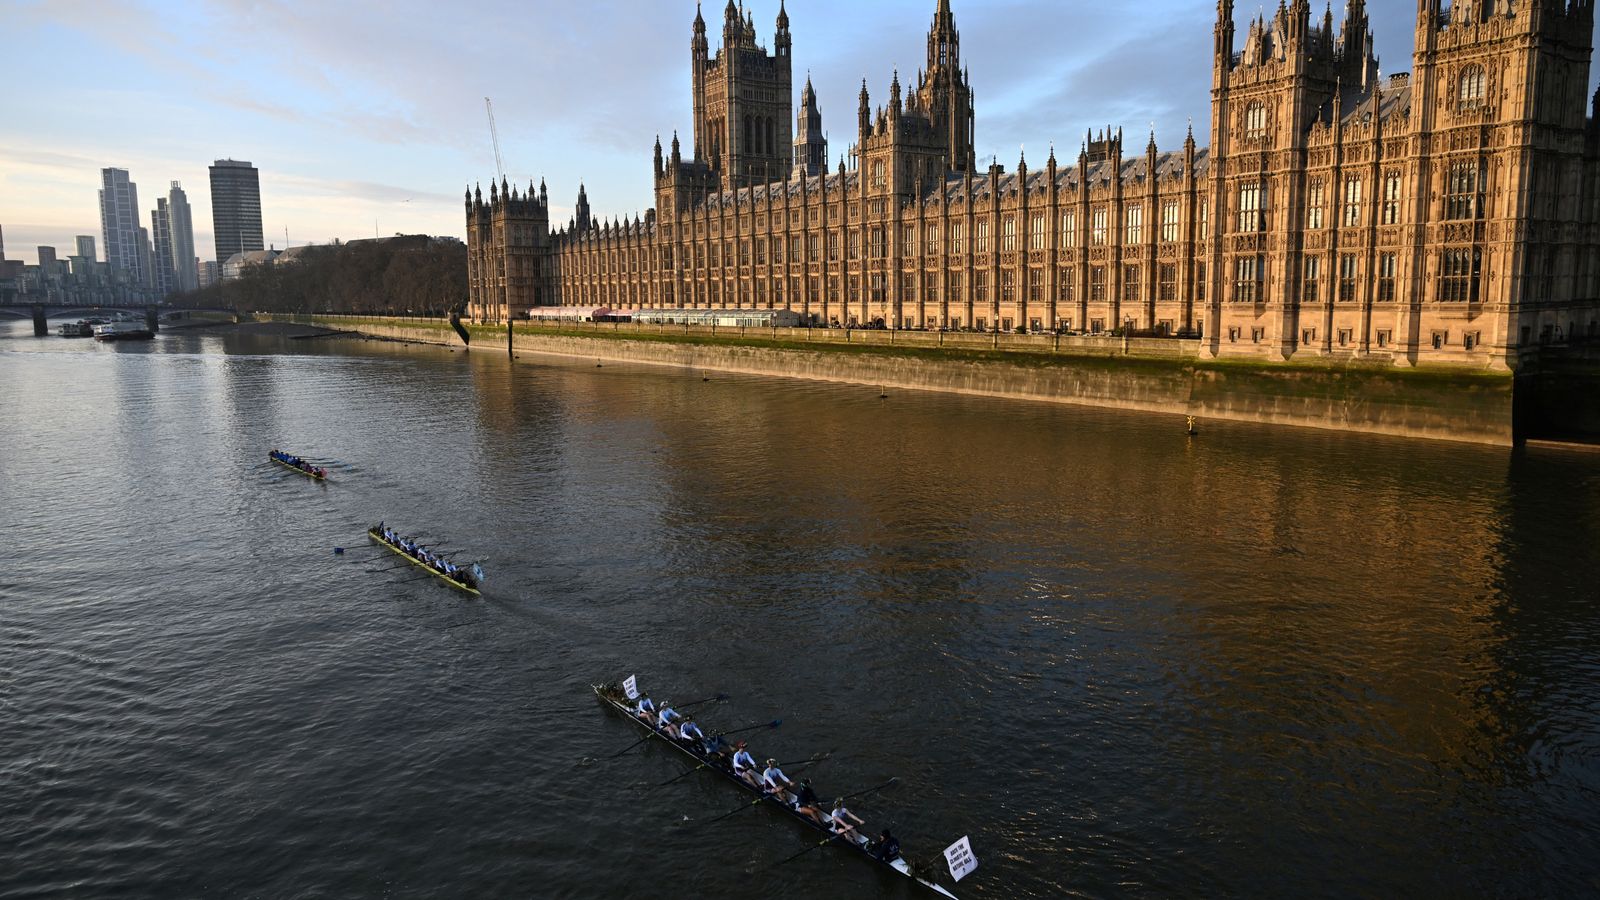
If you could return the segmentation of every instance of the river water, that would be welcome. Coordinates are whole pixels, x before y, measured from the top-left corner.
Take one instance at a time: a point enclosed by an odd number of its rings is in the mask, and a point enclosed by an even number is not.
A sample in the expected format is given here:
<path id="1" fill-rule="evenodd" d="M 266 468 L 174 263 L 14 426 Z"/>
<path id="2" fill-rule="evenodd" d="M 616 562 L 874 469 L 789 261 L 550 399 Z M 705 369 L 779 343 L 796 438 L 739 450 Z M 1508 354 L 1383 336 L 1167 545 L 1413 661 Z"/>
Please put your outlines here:
<path id="1" fill-rule="evenodd" d="M 356 342 L 173 333 L 138 346 L 34 338 L 24 322 L 0 327 L 0 529 L 9 563 L 0 574 L 0 897 L 931 897 L 850 855 L 824 850 L 774 868 L 810 837 L 766 809 L 691 828 L 742 803 L 727 785 L 702 773 L 662 788 L 684 765 L 657 745 L 603 761 L 637 738 L 636 728 L 595 704 L 588 685 L 634 674 L 656 698 L 733 697 L 697 710 L 708 727 L 783 721 L 748 736 L 756 753 L 786 761 L 838 749 L 809 773 L 826 796 L 901 781 L 853 805 L 874 827 L 892 823 L 910 856 L 937 860 L 944 845 L 969 834 L 981 867 L 956 889 L 961 896 L 1575 896 L 1600 891 L 1600 455 L 1499 449 L 1207 422 L 1195 440 L 1172 418 L 980 399 L 588 363 Z M 487 563 L 487 597 L 473 601 L 369 548 L 362 531 L 379 519 Z M 327 486 L 263 464 L 272 446 L 336 461 Z"/>

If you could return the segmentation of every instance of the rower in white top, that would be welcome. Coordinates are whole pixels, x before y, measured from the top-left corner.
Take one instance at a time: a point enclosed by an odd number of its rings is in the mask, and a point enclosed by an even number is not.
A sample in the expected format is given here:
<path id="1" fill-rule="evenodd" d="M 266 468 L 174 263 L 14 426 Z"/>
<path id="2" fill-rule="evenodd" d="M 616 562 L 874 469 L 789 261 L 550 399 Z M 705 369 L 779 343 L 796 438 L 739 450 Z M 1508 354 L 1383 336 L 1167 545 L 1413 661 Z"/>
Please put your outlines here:
<path id="1" fill-rule="evenodd" d="M 775 759 L 768 759 L 762 777 L 762 781 L 768 793 L 775 795 L 786 804 L 792 805 L 793 801 L 790 792 L 794 785 L 785 775 L 779 767 Z"/>
<path id="2" fill-rule="evenodd" d="M 682 719 L 681 715 L 668 704 L 664 704 L 659 713 L 657 719 L 660 729 L 673 738 L 679 738 L 679 733 L 676 723 Z"/>
<path id="3" fill-rule="evenodd" d="M 757 774 L 757 763 L 747 748 L 747 742 L 739 741 L 736 745 L 736 751 L 732 759 L 733 772 L 752 787 L 761 788 L 761 781 Z"/>
<path id="4" fill-rule="evenodd" d="M 833 809 L 830 815 L 830 828 L 835 835 L 842 836 L 858 844 L 867 844 L 867 839 L 857 831 L 858 826 L 865 825 L 864 821 L 852 813 L 846 806 L 843 798 L 839 798 L 835 802 Z"/>
<path id="5" fill-rule="evenodd" d="M 706 740 L 704 733 L 694 721 L 694 717 L 692 715 L 684 717 L 678 728 L 680 741 L 692 746 L 697 742 L 702 742 Z"/>
<path id="6" fill-rule="evenodd" d="M 656 706 L 648 696 L 640 697 L 635 709 L 635 713 L 637 717 L 649 723 L 654 724 L 656 711 Z"/>

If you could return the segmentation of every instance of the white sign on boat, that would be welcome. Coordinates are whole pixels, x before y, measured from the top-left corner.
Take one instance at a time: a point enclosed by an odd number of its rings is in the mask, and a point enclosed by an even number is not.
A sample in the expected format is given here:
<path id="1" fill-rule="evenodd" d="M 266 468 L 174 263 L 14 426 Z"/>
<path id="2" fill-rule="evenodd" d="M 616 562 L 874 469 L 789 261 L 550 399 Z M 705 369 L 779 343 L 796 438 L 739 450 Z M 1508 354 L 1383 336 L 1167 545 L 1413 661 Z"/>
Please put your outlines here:
<path id="1" fill-rule="evenodd" d="M 972 851 L 968 835 L 964 836 L 944 851 L 951 876 L 958 882 L 967 875 L 976 870 L 978 863 Z"/>
<path id="2" fill-rule="evenodd" d="M 636 700 L 640 697 L 637 688 L 636 675 L 630 675 L 623 683 L 623 687 L 627 697 L 631 700 Z"/>

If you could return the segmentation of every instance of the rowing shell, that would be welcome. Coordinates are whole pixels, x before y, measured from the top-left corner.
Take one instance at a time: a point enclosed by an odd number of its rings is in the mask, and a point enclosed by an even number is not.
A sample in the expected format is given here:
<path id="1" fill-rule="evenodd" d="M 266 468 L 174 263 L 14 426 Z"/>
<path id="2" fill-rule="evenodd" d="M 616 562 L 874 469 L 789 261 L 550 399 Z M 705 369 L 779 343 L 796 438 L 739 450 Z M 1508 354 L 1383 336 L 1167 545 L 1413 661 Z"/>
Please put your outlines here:
<path id="1" fill-rule="evenodd" d="M 375 531 L 369 529 L 368 534 L 371 539 L 412 563 L 434 575 L 457 589 L 475 596 L 481 596 L 481 592 L 475 588 L 458 581 L 417 559 L 383 538 Z"/>
<path id="2" fill-rule="evenodd" d="M 742 779 L 685 746 L 638 717 L 626 703 L 620 701 L 602 685 L 591 685 L 597 697 L 653 736 L 739 787 L 746 793 L 763 799 L 774 808 L 779 809 L 814 832 L 831 837 L 832 832 L 775 798 L 751 786 Z M 836 842 L 840 846 L 852 848 L 871 861 L 888 867 L 945 897 L 957 900 L 956 896 L 939 885 L 916 874 L 903 857 L 887 863 L 874 856 L 862 845 L 850 840 L 841 840 Z"/>
<path id="3" fill-rule="evenodd" d="M 288 463 L 275 457 L 269 457 L 271 461 L 300 474 L 318 481 L 326 481 L 327 477 L 323 475 L 319 475 Z"/>

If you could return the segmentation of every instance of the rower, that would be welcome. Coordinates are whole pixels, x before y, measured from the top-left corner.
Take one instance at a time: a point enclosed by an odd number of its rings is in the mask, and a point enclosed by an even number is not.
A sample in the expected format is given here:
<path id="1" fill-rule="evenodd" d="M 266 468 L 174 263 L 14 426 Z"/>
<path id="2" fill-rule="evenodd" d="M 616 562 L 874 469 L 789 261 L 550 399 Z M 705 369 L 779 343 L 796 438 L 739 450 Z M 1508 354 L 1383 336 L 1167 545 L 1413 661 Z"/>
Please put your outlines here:
<path id="1" fill-rule="evenodd" d="M 835 835 L 846 836 L 855 843 L 860 844 L 866 843 L 866 839 L 856 831 L 857 826 L 864 825 L 864 821 L 852 813 L 846 806 L 843 798 L 839 798 L 835 802 L 830 818 L 830 827 Z"/>
<path id="2" fill-rule="evenodd" d="M 886 827 L 881 833 L 877 840 L 870 845 L 870 852 L 876 858 L 885 863 L 891 863 L 900 858 L 900 843 Z"/>
<path id="3" fill-rule="evenodd" d="M 809 778 L 802 780 L 795 790 L 795 797 L 796 811 L 807 816 L 819 826 L 825 825 L 827 821 L 818 798 L 811 786 Z"/>
<path id="4" fill-rule="evenodd" d="M 679 728 L 679 740 L 685 743 L 702 742 L 706 740 L 704 733 L 694 721 L 693 715 L 684 718 Z"/>
<path id="5" fill-rule="evenodd" d="M 664 705 L 658 716 L 658 726 L 670 736 L 675 738 L 679 736 L 678 729 L 675 723 L 681 720 L 682 716 L 668 705 Z"/>
<path id="6" fill-rule="evenodd" d="M 779 767 L 775 759 L 767 759 L 766 768 L 762 774 L 762 781 L 767 792 L 776 796 L 784 802 L 793 805 L 790 793 L 794 786 L 792 782 L 787 778 Z"/>
<path id="7" fill-rule="evenodd" d="M 742 779 L 752 787 L 760 788 L 760 783 L 756 773 L 757 766 L 755 760 L 748 750 L 746 741 L 740 741 L 735 745 L 736 751 L 732 758 L 732 764 L 735 775 Z"/>
<path id="8" fill-rule="evenodd" d="M 654 724 L 655 719 L 656 707 L 652 700 L 648 696 L 644 696 L 639 699 L 635 709 L 635 715 L 639 718 L 649 723 Z"/>

